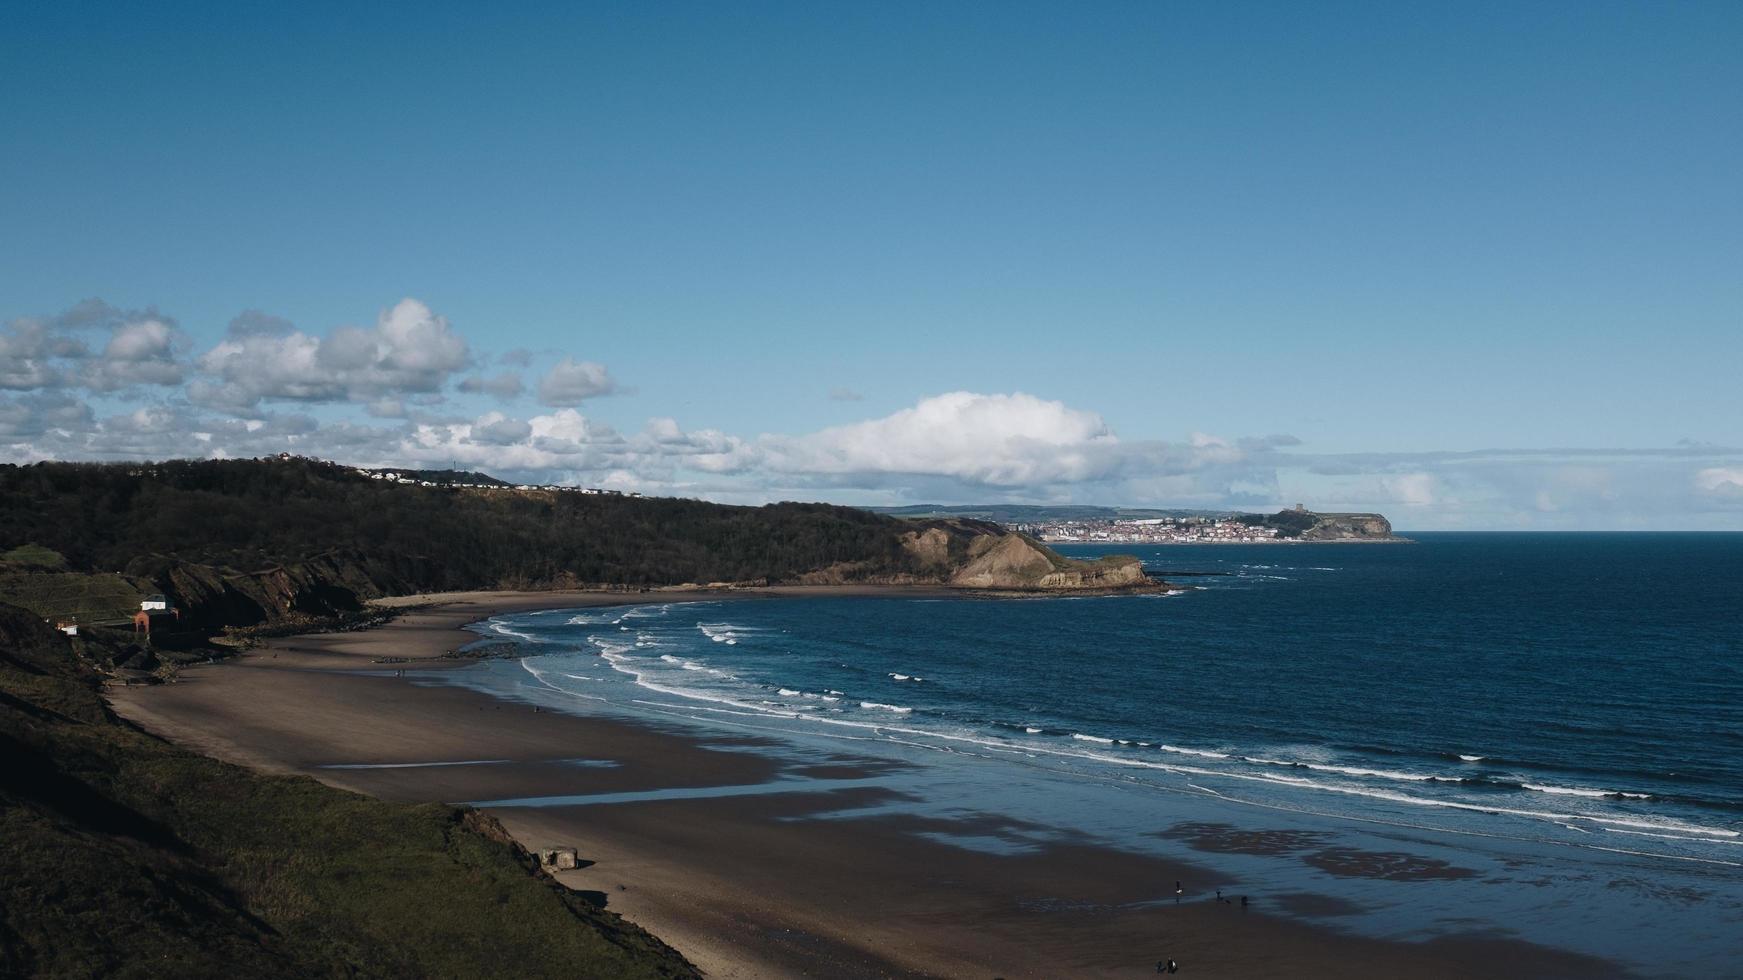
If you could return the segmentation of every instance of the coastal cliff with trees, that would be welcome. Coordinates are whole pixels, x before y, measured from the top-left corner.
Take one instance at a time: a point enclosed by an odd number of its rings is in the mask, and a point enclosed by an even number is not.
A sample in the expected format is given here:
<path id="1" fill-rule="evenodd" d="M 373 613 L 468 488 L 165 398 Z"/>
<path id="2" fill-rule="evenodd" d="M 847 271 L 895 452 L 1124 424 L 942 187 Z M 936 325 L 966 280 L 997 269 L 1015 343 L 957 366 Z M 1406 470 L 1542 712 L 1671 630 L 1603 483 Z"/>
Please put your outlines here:
<path id="1" fill-rule="evenodd" d="M 47 616 L 81 613 L 91 620 L 124 615 L 140 593 L 161 592 L 175 600 L 186 628 L 210 630 L 354 612 L 369 598 L 430 591 L 803 583 L 926 585 L 993 591 L 1073 591 L 1154 588 L 1135 558 L 1077 562 L 996 524 L 967 519 L 906 520 L 833 505 L 790 503 L 745 508 L 684 499 L 577 494 L 550 489 L 393 483 L 327 461 L 292 459 L 105 464 L 48 462 L 0 469 L 0 593 Z"/>

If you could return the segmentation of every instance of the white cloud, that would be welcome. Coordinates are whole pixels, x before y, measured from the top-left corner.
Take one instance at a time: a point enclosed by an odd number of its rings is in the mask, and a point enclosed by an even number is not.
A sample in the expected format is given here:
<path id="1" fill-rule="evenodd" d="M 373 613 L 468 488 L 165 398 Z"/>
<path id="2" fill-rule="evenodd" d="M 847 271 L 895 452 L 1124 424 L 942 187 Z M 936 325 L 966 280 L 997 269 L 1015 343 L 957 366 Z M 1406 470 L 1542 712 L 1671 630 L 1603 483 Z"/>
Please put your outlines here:
<path id="1" fill-rule="evenodd" d="M 1702 494 L 1714 497 L 1743 499 L 1743 465 L 1732 467 L 1714 467 L 1701 470 L 1695 475 L 1694 482 L 1695 488 Z"/>
<path id="2" fill-rule="evenodd" d="M 57 392 L 43 392 L 8 398 L 0 398 L 0 440 L 16 440 L 33 439 L 55 430 L 66 432 L 70 435 L 86 431 L 94 424 L 94 415 L 87 404 L 66 394 Z"/>
<path id="3" fill-rule="evenodd" d="M 91 361 L 83 378 L 86 385 L 94 391 L 111 391 L 139 384 L 174 386 L 182 383 L 185 369 L 175 355 L 177 335 L 172 325 L 159 318 L 147 318 L 124 323 L 116 327 L 101 356 Z"/>
<path id="4" fill-rule="evenodd" d="M 472 425 L 468 434 L 470 439 L 475 442 L 492 445 L 511 445 L 529 440 L 532 433 L 532 426 L 524 421 L 504 417 L 499 413 L 492 413 L 480 419 Z"/>
<path id="5" fill-rule="evenodd" d="M 1435 504 L 1437 497 L 1437 481 L 1434 475 L 1426 472 L 1414 472 L 1383 477 L 1381 483 L 1391 500 L 1413 507 L 1423 507 Z"/>
<path id="6" fill-rule="evenodd" d="M 252 411 L 262 400 L 323 401 L 373 401 L 392 395 L 439 392 L 451 376 L 472 363 L 468 346 L 447 320 L 416 299 L 408 298 L 381 312 L 373 328 L 340 327 L 323 339 L 285 328 L 283 321 L 262 324 L 263 314 L 246 314 L 233 322 L 226 338 L 196 361 L 199 368 L 217 379 L 216 383 L 199 382 L 190 387 L 190 397 L 200 404 L 234 412 Z"/>
<path id="7" fill-rule="evenodd" d="M 0 334 L 0 389 L 23 390 L 82 387 L 102 393 L 144 385 L 173 386 L 183 383 L 186 367 L 177 354 L 184 340 L 173 320 L 151 311 L 124 311 L 97 300 L 87 300 L 59 315 L 46 318 L 22 318 L 11 321 Z M 108 329 L 111 335 L 101 351 L 95 354 L 77 332 Z"/>
<path id="8" fill-rule="evenodd" d="M 554 407 L 573 407 L 588 399 L 610 394 L 617 390 L 617 384 L 603 365 L 594 362 L 578 361 L 572 357 L 565 357 L 547 373 L 538 385 L 538 398 L 541 403 Z"/>
<path id="9" fill-rule="evenodd" d="M 758 452 L 769 467 L 786 472 L 825 474 L 912 474 L 950 477 L 970 483 L 1003 486 L 1064 481 L 1073 482 L 1105 476 L 1119 465 L 1118 442 L 1099 415 L 1022 393 L 989 395 L 955 391 L 926 399 L 884 418 L 826 429 L 810 435 L 790 438 L 764 437 Z"/>

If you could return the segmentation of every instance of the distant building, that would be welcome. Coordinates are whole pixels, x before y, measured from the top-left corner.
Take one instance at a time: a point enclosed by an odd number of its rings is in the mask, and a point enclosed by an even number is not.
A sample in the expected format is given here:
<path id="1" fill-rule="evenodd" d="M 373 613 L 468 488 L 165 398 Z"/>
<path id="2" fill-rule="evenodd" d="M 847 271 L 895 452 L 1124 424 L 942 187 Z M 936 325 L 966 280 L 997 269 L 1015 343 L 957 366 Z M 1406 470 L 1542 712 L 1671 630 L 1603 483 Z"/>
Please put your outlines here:
<path id="1" fill-rule="evenodd" d="M 76 620 L 62 620 L 55 623 L 55 628 L 61 632 L 69 636 L 79 636 L 79 627 Z"/>
<path id="2" fill-rule="evenodd" d="M 140 602 L 140 611 L 149 612 L 153 611 L 164 612 L 172 611 L 172 603 L 164 594 L 152 594 Z"/>

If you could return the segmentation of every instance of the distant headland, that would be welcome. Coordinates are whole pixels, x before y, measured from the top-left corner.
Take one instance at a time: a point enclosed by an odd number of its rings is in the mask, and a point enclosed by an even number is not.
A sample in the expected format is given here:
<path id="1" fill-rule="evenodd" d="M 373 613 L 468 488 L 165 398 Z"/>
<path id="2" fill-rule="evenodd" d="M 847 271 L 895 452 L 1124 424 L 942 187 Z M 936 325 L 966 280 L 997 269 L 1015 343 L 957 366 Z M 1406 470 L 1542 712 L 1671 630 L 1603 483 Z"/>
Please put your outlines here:
<path id="1" fill-rule="evenodd" d="M 1379 513 L 1325 513 L 1310 511 L 1301 505 L 1269 514 L 1222 511 L 1141 509 L 1074 505 L 1000 505 L 968 506 L 922 505 L 874 509 L 881 513 L 910 518 L 956 518 L 988 521 L 1048 543 L 1094 543 L 1159 545 L 1206 544 L 1398 543 L 1411 540 L 1395 535 L 1389 520 Z"/>

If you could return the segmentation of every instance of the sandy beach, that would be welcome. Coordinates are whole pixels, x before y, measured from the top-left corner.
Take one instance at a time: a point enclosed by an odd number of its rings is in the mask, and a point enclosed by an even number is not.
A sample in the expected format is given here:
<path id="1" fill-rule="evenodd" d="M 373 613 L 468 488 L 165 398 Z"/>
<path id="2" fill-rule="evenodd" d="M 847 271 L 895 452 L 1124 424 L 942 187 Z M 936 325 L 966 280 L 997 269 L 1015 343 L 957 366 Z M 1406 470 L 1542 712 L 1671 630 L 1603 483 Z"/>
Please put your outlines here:
<path id="1" fill-rule="evenodd" d="M 419 678 L 464 665 L 453 653 L 478 637 L 461 626 L 499 612 L 646 602 L 648 593 L 496 593 L 409 597 L 393 603 L 412 607 L 386 626 L 362 632 L 307 635 L 276 640 L 228 662 L 187 669 L 173 685 L 110 689 L 115 710 L 150 731 L 189 748 L 260 769 L 309 775 L 327 784 L 395 800 L 444 802 L 542 800 L 542 805 L 496 805 L 490 810 L 527 847 L 574 845 L 592 865 L 560 876 L 567 886 L 588 892 L 672 944 L 717 977 L 862 976 L 1042 977 L 1138 975 L 1171 958 L 1192 976 L 1565 976 L 1618 973 L 1613 964 L 1504 938 L 1469 934 L 1410 944 L 1360 938 L 1267 910 L 1215 902 L 1212 893 L 1233 881 L 1216 868 L 1218 851 L 1290 846 L 1259 827 L 1204 827 L 1193 831 L 1202 862 L 1167 861 L 1053 833 L 1045 846 L 1007 855 L 951 845 L 950 837 L 1021 835 L 1026 824 L 1014 814 L 989 812 L 947 820 L 877 812 L 876 802 L 896 791 L 877 783 L 890 761 L 842 754 L 822 759 L 755 736 L 705 738 L 676 728 L 534 707 Z M 1388 855 L 1356 852 L 1337 856 L 1347 874 L 1453 874 L 1457 869 L 1391 866 Z M 888 592 L 818 588 L 704 593 L 709 600 Z M 1297 908 L 1336 900 L 1296 894 Z M 651 598 L 680 602 L 686 595 L 667 591 Z M 566 806 L 550 797 L 590 797 Z"/>

